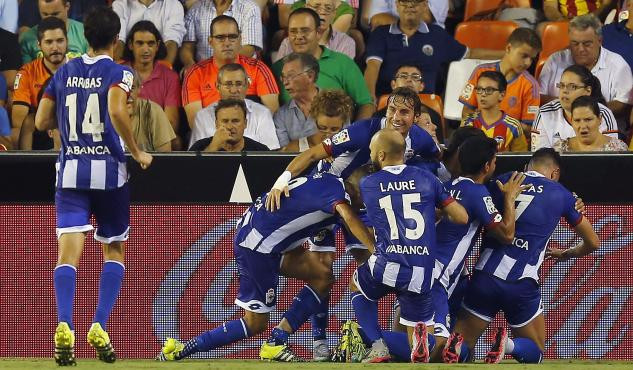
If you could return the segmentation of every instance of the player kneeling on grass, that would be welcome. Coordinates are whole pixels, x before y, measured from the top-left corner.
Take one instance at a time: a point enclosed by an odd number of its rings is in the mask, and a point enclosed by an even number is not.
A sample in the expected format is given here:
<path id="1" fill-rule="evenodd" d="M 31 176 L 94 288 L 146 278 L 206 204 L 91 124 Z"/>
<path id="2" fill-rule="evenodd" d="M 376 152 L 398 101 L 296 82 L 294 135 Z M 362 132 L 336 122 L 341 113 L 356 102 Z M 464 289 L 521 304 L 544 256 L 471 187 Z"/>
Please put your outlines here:
<path id="1" fill-rule="evenodd" d="M 391 293 L 395 293 L 401 304 L 401 323 L 407 327 L 408 343 L 411 347 L 411 362 L 429 362 L 429 338 L 432 346 L 433 338 L 426 333 L 433 333 L 433 320 L 434 310 L 431 297 L 432 274 L 435 263 L 435 206 L 439 208 L 456 223 L 466 223 L 468 219 L 465 209 L 448 194 L 439 180 L 429 172 L 404 164 L 405 140 L 396 130 L 382 129 L 373 137 L 370 144 L 371 160 L 378 171 L 362 179 L 360 185 L 362 198 L 367 208 L 367 213 L 376 235 L 376 247 L 372 256 L 354 272 L 351 288 L 351 300 L 359 323 L 372 347 L 362 362 L 388 362 L 391 357 L 378 323 L 378 300 Z"/>
<path id="2" fill-rule="evenodd" d="M 504 243 L 485 234 L 483 239 L 480 256 L 463 302 L 457 322 L 443 352 L 444 362 L 464 362 L 470 360 L 474 345 L 499 311 L 503 311 L 515 337 L 510 340 L 505 328 L 497 328 L 492 347 L 485 357 L 486 363 L 497 363 L 502 361 L 505 354 L 510 354 L 520 363 L 538 363 L 542 361 L 546 335 L 538 273 L 545 256 L 561 261 L 586 256 L 599 248 L 599 240 L 589 221 L 576 210 L 576 200 L 572 193 L 559 183 L 561 162 L 559 154 L 550 148 L 543 148 L 536 151 L 530 160 L 524 183 L 532 184 L 517 197 L 515 235 L 511 243 Z M 583 241 L 575 247 L 563 251 L 546 246 L 562 216 L 566 219 Z M 506 206 L 500 190 L 491 182 L 489 190 L 495 205 L 503 212 Z M 507 173 L 498 177 L 503 183 L 513 174 Z"/>
<path id="3" fill-rule="evenodd" d="M 245 317 L 227 322 L 213 330 L 205 332 L 183 344 L 172 338 L 167 339 L 157 359 L 162 361 L 183 359 L 195 353 L 207 351 L 262 333 L 268 326 L 269 314 L 275 307 L 277 296 L 276 292 L 283 254 L 293 252 L 293 260 L 305 270 L 313 271 L 312 277 L 295 298 L 278 327 L 274 329 L 271 338 L 261 352 L 263 358 L 278 361 L 301 361 L 287 344 L 288 336 L 296 331 L 313 314 L 319 310 L 321 301 L 329 294 L 334 278 L 327 266 L 309 255 L 305 250 L 297 251 L 309 237 L 322 228 L 337 223 L 337 214 L 357 238 L 373 249 L 373 238 L 365 226 L 358 218 L 350 205 L 341 178 L 328 174 L 317 174 L 310 177 L 299 177 L 288 184 L 289 196 L 277 212 L 269 212 L 264 205 L 269 193 L 260 196 L 238 221 L 234 242 L 234 253 L 240 277 L 239 291 L 235 303 L 245 310 Z"/>

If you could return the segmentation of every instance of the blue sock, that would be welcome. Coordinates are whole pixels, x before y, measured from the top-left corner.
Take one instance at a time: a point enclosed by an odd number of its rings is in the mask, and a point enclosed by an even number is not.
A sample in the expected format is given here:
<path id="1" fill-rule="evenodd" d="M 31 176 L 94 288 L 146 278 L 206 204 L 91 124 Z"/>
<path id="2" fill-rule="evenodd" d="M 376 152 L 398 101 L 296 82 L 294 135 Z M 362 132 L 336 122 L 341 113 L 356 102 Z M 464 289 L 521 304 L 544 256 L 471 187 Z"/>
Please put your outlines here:
<path id="1" fill-rule="evenodd" d="M 93 321 L 100 323 L 102 328 L 106 331 L 106 325 L 109 317 L 120 291 L 125 270 L 124 266 L 122 263 L 115 261 L 105 261 L 101 274 L 99 289 L 99 295 L 98 302 Z"/>
<path id="2" fill-rule="evenodd" d="M 462 344 L 459 358 L 458 362 L 461 363 L 469 362 L 470 352 L 470 350 L 467 343 L 464 341 Z"/>
<path id="3" fill-rule="evenodd" d="M 430 352 L 434 349 L 436 342 L 435 336 L 433 334 L 429 333 L 428 332 L 427 336 L 429 348 L 429 352 Z"/>
<path id="4" fill-rule="evenodd" d="M 411 358 L 411 349 L 408 340 L 407 333 L 402 332 L 386 331 L 382 331 L 382 336 L 389 350 L 390 354 L 398 360 L 409 362 Z"/>
<path id="5" fill-rule="evenodd" d="M 329 296 L 321 300 L 321 304 L 317 313 L 311 316 L 311 321 L 313 340 L 326 340 L 326 331 L 328 323 L 329 315 L 328 317 L 329 309 L 329 301 L 330 297 Z"/>
<path id="6" fill-rule="evenodd" d="M 354 309 L 356 318 L 360 326 L 362 327 L 366 337 L 370 344 L 381 338 L 381 331 L 378 322 L 378 308 L 377 303 L 369 300 L 359 292 L 350 293 L 350 299 Z"/>
<path id="7" fill-rule="evenodd" d="M 292 304 L 283 316 L 288 322 L 294 334 L 309 318 L 313 313 L 318 313 L 322 302 L 322 300 L 314 290 L 307 285 L 306 284 L 294 298 Z"/>
<path id="8" fill-rule="evenodd" d="M 226 322 L 221 326 L 209 331 L 203 333 L 186 343 L 185 347 L 177 357 L 180 359 L 187 357 L 195 353 L 207 351 L 227 345 L 246 338 L 250 336 L 246 325 L 242 318 Z"/>
<path id="9" fill-rule="evenodd" d="M 511 340 L 514 342 L 514 348 L 511 354 L 519 363 L 540 363 L 543 357 L 543 353 L 536 343 L 530 339 L 526 338 L 515 338 Z"/>
<path id="10" fill-rule="evenodd" d="M 57 306 L 58 322 L 67 322 L 71 330 L 75 330 L 72 319 L 73 313 L 73 305 L 76 286 L 76 267 L 67 264 L 63 264 L 56 267 L 54 271 L 54 282 L 55 294 Z"/>
<path id="11" fill-rule="evenodd" d="M 268 339 L 267 340 L 268 343 L 275 345 L 282 345 L 287 344 L 289 336 L 289 333 L 285 332 L 285 331 L 278 327 L 275 327 L 272 331 Z"/>

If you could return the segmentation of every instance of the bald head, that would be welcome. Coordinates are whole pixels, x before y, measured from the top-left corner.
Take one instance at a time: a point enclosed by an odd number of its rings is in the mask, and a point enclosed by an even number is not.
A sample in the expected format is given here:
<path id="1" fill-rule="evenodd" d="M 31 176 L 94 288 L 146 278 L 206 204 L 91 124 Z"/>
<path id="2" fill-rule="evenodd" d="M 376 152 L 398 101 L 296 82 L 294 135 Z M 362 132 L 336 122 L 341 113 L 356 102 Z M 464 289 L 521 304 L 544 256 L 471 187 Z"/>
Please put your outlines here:
<path id="1" fill-rule="evenodd" d="M 402 135 L 396 130 L 389 128 L 385 128 L 376 133 L 371 140 L 370 147 L 371 152 L 370 156 L 373 163 L 379 170 L 386 166 L 399 165 L 404 163 L 405 141 Z"/>

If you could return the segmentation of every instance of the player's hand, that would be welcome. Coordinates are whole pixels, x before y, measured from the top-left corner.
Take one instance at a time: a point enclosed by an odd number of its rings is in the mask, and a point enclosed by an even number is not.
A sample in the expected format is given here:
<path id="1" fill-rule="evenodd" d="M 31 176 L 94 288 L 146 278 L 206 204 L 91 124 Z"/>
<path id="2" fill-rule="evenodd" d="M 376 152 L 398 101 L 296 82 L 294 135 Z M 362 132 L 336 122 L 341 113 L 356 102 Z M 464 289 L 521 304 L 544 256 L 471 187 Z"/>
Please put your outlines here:
<path id="1" fill-rule="evenodd" d="M 533 185 L 527 184 L 521 185 L 526 177 L 524 173 L 515 171 L 504 185 L 500 180 L 496 181 L 497 185 L 502 193 L 511 200 L 515 200 L 521 192 Z"/>
<path id="2" fill-rule="evenodd" d="M 142 169 L 147 169 L 151 164 L 153 160 L 153 159 L 152 155 L 148 153 L 143 151 L 139 151 L 136 155 L 132 154 L 133 157 L 136 162 L 138 162 Z"/>
<path id="3" fill-rule="evenodd" d="M 584 215 L 586 214 L 586 210 L 585 205 L 582 199 L 576 193 L 572 193 L 573 195 L 576 199 L 575 206 L 575 210 Z"/>
<path id="4" fill-rule="evenodd" d="M 289 188 L 288 183 L 292 176 L 289 171 L 285 171 L 279 177 L 268 194 L 265 205 L 267 210 L 270 212 L 273 212 L 281 208 L 281 196 L 282 192 L 286 197 L 289 197 Z"/>
<path id="5" fill-rule="evenodd" d="M 548 247 L 547 251 L 546 249 L 545 259 L 554 259 L 556 263 L 565 261 L 571 258 L 570 257 L 566 252 L 568 250 L 563 250 L 555 248 Z"/>

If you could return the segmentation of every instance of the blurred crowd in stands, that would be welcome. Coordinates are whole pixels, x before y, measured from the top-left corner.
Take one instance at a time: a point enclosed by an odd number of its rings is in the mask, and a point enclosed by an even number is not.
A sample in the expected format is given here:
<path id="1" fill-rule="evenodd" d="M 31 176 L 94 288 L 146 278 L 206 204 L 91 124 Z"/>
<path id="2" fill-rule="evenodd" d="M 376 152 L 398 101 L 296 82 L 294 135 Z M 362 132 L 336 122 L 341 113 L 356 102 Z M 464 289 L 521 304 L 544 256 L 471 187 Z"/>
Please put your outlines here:
<path id="1" fill-rule="evenodd" d="M 34 115 L 49 79 L 64 63 L 89 51 L 83 32 L 82 15 L 95 6 L 111 6 L 120 17 L 121 28 L 114 58 L 134 70 L 135 84 L 127 104 L 137 142 L 146 151 L 302 151 L 335 134 L 357 120 L 398 115 L 387 108 L 388 95 L 394 88 L 407 87 L 419 94 L 424 109 L 415 122 L 430 133 L 439 145 L 448 145 L 452 134 L 459 126 L 473 126 L 498 141 L 499 151 L 528 151 L 549 146 L 561 151 L 630 151 L 633 95 L 633 0 L 273 0 L 0 0 L 0 150 L 60 150 L 58 131 L 38 132 L 34 126 Z"/>

